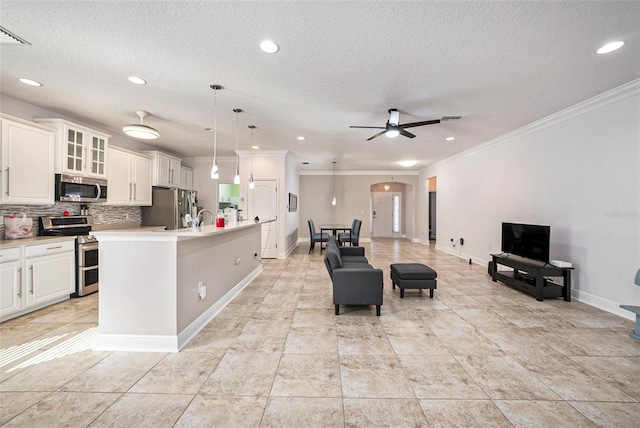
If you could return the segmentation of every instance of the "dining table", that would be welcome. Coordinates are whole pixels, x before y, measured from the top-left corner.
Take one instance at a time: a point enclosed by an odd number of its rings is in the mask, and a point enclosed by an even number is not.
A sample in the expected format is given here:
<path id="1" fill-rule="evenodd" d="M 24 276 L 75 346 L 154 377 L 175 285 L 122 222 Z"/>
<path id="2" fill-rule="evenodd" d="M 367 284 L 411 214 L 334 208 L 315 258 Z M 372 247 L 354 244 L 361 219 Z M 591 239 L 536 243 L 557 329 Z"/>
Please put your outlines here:
<path id="1" fill-rule="evenodd" d="M 337 233 L 340 232 L 349 233 L 349 237 L 351 241 L 352 228 L 350 225 L 340 224 L 322 224 L 319 226 L 321 234 L 325 232 L 329 232 L 330 231 L 332 235 L 337 237 Z M 324 247 L 321 241 L 320 253 L 322 254 Z"/>

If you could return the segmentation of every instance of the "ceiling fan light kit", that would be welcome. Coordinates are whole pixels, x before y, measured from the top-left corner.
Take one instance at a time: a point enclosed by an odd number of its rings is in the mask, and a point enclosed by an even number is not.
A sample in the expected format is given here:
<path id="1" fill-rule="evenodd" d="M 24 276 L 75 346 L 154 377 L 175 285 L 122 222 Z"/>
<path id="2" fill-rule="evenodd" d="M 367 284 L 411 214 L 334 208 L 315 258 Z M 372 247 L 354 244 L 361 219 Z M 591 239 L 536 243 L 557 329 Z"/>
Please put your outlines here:
<path id="1" fill-rule="evenodd" d="M 135 110 L 135 112 L 140 118 L 140 124 L 135 124 L 127 125 L 123 127 L 123 132 L 127 135 L 134 138 L 150 140 L 151 139 L 157 139 L 160 135 L 158 131 L 153 128 L 143 124 L 144 118 L 148 116 L 149 112 L 142 110 Z"/>

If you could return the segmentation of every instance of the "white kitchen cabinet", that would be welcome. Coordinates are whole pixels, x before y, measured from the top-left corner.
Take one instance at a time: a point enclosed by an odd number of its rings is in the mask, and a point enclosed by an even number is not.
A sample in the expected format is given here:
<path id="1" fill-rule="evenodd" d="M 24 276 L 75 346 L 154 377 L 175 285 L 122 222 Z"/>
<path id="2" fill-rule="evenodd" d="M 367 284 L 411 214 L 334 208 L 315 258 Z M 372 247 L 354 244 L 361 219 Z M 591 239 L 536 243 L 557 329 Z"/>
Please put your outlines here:
<path id="1" fill-rule="evenodd" d="M 0 249 L 0 316 L 8 315 L 19 311 L 22 307 L 23 296 L 22 289 L 22 271 L 21 250 L 19 246 L 18 248 Z"/>
<path id="2" fill-rule="evenodd" d="M 154 151 L 145 151 L 151 158 L 153 167 L 152 186 L 171 187 L 180 187 L 180 177 L 181 159 L 162 152 Z"/>
<path id="3" fill-rule="evenodd" d="M 55 147 L 55 158 L 54 165 L 56 173 L 87 176 L 102 178 L 107 178 L 107 155 L 109 135 L 93 129 L 61 119 L 53 118 L 36 118 L 35 121 L 52 127 L 56 130 Z"/>
<path id="4" fill-rule="evenodd" d="M 25 245 L 25 270 L 26 274 L 24 296 L 25 294 L 25 308 L 42 304 L 61 297 L 66 297 L 75 292 L 75 241 L 55 242 L 43 244 Z"/>
<path id="5" fill-rule="evenodd" d="M 152 204 L 152 159 L 135 153 L 120 149 L 110 148 L 108 152 L 109 157 L 108 178 L 109 185 L 108 200 L 108 205 L 121 205 L 148 206 Z"/>
<path id="6" fill-rule="evenodd" d="M 19 316 L 67 299 L 75 290 L 75 238 L 66 237 L 62 239 L 47 239 L 45 243 L 16 244 L 14 247 L 0 247 L 0 322 Z"/>
<path id="7" fill-rule="evenodd" d="M 2 185 L 0 202 L 10 204 L 33 204 L 52 205 L 54 201 L 54 132 L 44 127 L 24 120 L 1 115 L 2 124 L 1 137 L 1 153 Z"/>
<path id="8" fill-rule="evenodd" d="M 180 186 L 178 186 L 182 189 L 194 190 L 193 183 L 193 169 L 181 166 L 180 169 Z"/>

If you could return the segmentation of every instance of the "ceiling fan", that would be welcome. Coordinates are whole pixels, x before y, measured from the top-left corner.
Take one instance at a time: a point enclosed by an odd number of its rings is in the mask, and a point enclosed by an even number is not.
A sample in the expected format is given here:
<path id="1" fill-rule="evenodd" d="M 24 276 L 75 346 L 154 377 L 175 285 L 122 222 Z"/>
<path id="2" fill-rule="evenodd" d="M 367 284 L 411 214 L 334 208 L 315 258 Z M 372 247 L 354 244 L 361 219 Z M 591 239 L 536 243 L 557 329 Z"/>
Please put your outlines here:
<path id="1" fill-rule="evenodd" d="M 440 123 L 442 121 L 461 119 L 461 116 L 444 116 L 440 119 L 400 124 L 399 121 L 399 112 L 396 108 L 388 110 L 390 116 L 385 127 L 363 126 L 350 126 L 350 128 L 361 128 L 382 129 L 384 130 L 367 139 L 367 141 L 371 140 L 385 134 L 389 137 L 392 138 L 402 135 L 409 138 L 415 138 L 415 135 L 405 130 L 407 128 L 415 127 Z"/>

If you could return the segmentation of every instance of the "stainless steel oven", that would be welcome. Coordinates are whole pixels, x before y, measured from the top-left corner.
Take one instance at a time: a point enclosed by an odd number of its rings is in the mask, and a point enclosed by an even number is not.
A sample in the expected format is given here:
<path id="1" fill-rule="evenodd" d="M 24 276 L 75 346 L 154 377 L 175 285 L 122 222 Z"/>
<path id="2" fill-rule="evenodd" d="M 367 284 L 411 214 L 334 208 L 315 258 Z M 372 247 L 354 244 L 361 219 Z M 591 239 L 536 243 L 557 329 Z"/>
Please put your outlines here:
<path id="1" fill-rule="evenodd" d="M 77 282 L 76 293 L 78 297 L 98 291 L 99 281 L 99 255 L 98 242 L 95 237 L 90 236 L 77 236 Z"/>
<path id="2" fill-rule="evenodd" d="M 45 236 L 76 236 L 76 292 L 71 296 L 80 297 L 98 291 L 99 285 L 99 246 L 96 237 L 89 235 L 93 221 L 91 216 L 67 216 L 63 217 L 40 217 L 39 222 L 40 235 Z"/>

